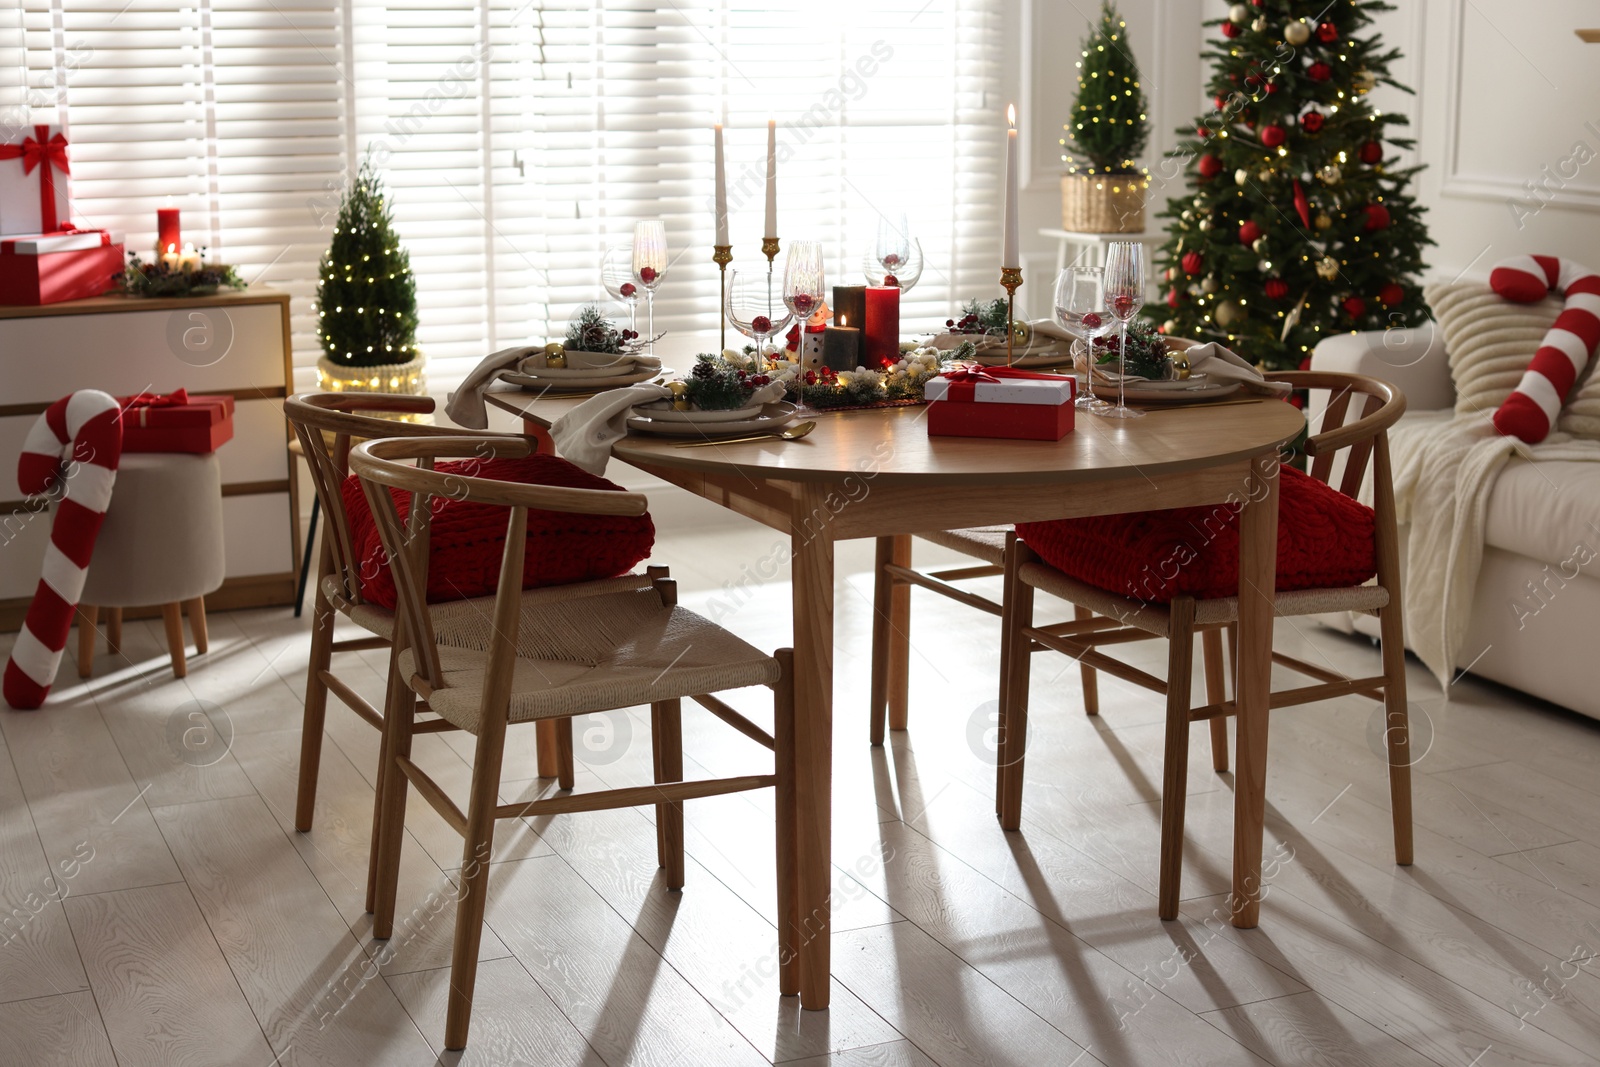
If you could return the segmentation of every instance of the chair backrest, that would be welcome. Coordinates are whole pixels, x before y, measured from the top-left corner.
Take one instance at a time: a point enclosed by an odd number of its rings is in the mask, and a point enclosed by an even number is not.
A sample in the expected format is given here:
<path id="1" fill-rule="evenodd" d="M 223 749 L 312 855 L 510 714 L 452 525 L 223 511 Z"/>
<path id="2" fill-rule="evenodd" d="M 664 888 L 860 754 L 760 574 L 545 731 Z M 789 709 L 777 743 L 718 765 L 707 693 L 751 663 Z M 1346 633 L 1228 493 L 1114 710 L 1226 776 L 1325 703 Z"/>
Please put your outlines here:
<path id="1" fill-rule="evenodd" d="M 345 600 L 352 604 L 361 603 L 359 572 L 362 563 L 357 554 L 343 501 L 342 486 L 348 473 L 348 455 L 353 442 L 378 437 L 457 437 L 459 429 L 396 421 L 378 416 L 427 414 L 433 412 L 436 402 L 428 397 L 373 393 L 314 392 L 287 397 L 284 407 L 304 454 L 325 522 L 323 550 L 319 559 L 318 583 L 329 573 L 336 575 Z"/>
<path id="2" fill-rule="evenodd" d="M 1330 398 L 1304 448 L 1311 461 L 1309 474 L 1332 487 L 1334 474 L 1339 474 L 1338 490 L 1354 499 L 1358 494 L 1376 444 L 1405 411 L 1405 398 L 1394 386 L 1372 377 L 1342 372 L 1312 371 L 1282 371 L 1265 374 L 1267 380 L 1284 382 L 1299 390 L 1326 390 Z M 1341 469 L 1336 470 L 1335 459 L 1340 450 L 1349 450 Z"/>
<path id="3" fill-rule="evenodd" d="M 640 516 L 648 511 L 648 498 L 639 493 L 522 484 L 431 469 L 437 459 L 469 459 L 516 458 L 531 454 L 537 446 L 533 439 L 503 436 L 453 436 L 370 439 L 348 451 L 349 468 L 358 476 L 373 515 L 394 580 L 400 626 L 396 636 L 398 647 L 415 647 L 418 672 L 431 690 L 444 686 L 430 614 L 427 609 L 428 539 L 432 497 L 508 507 L 507 536 L 495 601 L 493 637 L 490 650 L 490 677 L 509 671 L 516 650 L 524 565 L 528 509 L 589 514 Z M 412 493 L 407 520 L 402 524 L 391 489 Z"/>

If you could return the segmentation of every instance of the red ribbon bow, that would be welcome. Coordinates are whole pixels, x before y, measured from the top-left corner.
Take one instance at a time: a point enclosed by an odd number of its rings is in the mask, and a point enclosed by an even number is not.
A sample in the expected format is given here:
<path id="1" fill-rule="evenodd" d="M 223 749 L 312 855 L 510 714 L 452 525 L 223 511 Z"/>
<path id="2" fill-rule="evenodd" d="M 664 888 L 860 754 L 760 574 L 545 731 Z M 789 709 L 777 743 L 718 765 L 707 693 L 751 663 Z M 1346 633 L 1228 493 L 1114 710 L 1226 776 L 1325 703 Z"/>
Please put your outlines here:
<path id="1" fill-rule="evenodd" d="M 140 407 L 168 407 L 185 406 L 190 403 L 186 388 L 180 388 L 172 393 L 164 394 L 143 392 L 120 400 L 120 405 L 123 410 Z"/>
<path id="2" fill-rule="evenodd" d="M 946 394 L 946 399 L 972 403 L 976 398 L 976 386 L 981 383 L 995 383 L 1017 379 L 1063 381 L 1065 376 L 1054 374 L 1042 373 L 1004 367 L 987 367 L 976 364 L 963 364 L 940 375 L 951 382 Z"/>
<path id="3" fill-rule="evenodd" d="M 40 124 L 34 126 L 35 134 L 25 138 L 20 145 L 0 145 L 0 160 L 21 158 L 25 176 L 36 168 L 40 169 L 41 232 L 56 232 L 62 223 L 56 212 L 54 169 L 70 175 L 66 150 L 68 142 L 61 132 L 49 137 L 49 126 Z"/>

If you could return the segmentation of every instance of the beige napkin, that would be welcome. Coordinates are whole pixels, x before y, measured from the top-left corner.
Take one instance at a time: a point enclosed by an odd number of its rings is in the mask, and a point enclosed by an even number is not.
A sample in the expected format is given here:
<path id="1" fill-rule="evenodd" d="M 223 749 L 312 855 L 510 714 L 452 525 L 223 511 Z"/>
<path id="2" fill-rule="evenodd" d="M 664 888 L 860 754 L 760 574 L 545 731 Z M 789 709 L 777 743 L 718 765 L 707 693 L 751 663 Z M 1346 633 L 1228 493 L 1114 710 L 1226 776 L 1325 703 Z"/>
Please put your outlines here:
<path id="1" fill-rule="evenodd" d="M 1205 373 L 1209 382 L 1238 382 L 1248 391 L 1276 397 L 1287 397 L 1292 390 L 1288 383 L 1264 380 L 1255 367 L 1237 354 L 1216 342 L 1191 345 L 1183 350 L 1189 361 L 1191 375 Z M 1138 375 L 1121 376 L 1109 366 L 1096 366 L 1094 370 L 1096 381 L 1115 385 L 1120 378 L 1129 384 L 1150 380 Z"/>
<path id="2" fill-rule="evenodd" d="M 519 346 L 498 351 L 487 356 L 470 372 L 458 389 L 450 394 L 445 409 L 451 420 L 464 427 L 484 430 L 487 426 L 487 413 L 484 394 L 502 371 L 516 367 L 534 351 L 542 352 L 542 348 Z"/>
<path id="3" fill-rule="evenodd" d="M 609 390 L 587 400 L 561 417 L 551 426 L 550 435 L 557 454 L 594 475 L 603 475 L 609 460 L 612 444 L 627 433 L 627 420 L 635 407 L 673 396 L 668 387 L 652 384 L 642 384 Z M 786 392 L 783 382 L 772 382 L 752 392 L 742 408 L 757 411 L 765 404 L 781 400 Z"/>

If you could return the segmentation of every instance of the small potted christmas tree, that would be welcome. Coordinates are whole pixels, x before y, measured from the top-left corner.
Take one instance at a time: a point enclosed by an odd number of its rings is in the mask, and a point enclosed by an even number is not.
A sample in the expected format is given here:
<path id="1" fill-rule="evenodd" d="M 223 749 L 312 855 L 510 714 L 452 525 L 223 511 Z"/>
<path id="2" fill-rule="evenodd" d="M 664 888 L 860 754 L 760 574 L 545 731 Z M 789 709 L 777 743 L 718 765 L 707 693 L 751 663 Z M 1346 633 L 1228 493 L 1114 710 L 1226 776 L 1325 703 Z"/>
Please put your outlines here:
<path id="1" fill-rule="evenodd" d="M 415 278 L 395 230 L 383 187 L 369 160 L 364 161 L 341 202 L 331 246 L 320 262 L 318 293 L 319 378 L 323 390 L 423 394 L 422 358 L 416 347 L 417 306 Z"/>
<path id="2" fill-rule="evenodd" d="M 1129 47 L 1126 24 L 1112 3 L 1106 2 L 1082 49 L 1078 69 L 1078 89 L 1062 143 L 1067 170 L 1062 177 L 1063 229 L 1075 232 L 1112 233 L 1141 233 L 1145 225 L 1145 197 L 1149 178 L 1136 161 L 1148 138 L 1147 104 L 1136 62 Z"/>

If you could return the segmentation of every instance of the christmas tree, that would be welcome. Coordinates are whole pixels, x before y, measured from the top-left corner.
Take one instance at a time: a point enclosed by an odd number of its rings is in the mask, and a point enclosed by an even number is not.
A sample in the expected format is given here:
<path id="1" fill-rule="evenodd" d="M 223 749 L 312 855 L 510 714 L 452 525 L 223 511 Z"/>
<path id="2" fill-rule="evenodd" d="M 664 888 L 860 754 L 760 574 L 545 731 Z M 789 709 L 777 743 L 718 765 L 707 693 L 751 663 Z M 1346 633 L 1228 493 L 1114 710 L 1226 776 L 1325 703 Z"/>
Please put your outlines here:
<path id="1" fill-rule="evenodd" d="M 1103 3 L 1099 21 L 1083 44 L 1078 70 L 1078 89 L 1062 146 L 1069 143 L 1088 160 L 1087 173 L 1121 174 L 1137 172 L 1136 159 L 1148 139 L 1147 105 L 1136 64 L 1127 43 L 1126 24 L 1111 3 Z M 1075 172 L 1079 170 L 1077 160 L 1067 153 L 1062 159 Z"/>
<path id="2" fill-rule="evenodd" d="M 1429 317 L 1417 281 L 1427 237 L 1420 208 L 1407 190 L 1419 167 L 1397 168 L 1386 147 L 1409 148 L 1412 142 L 1391 135 L 1407 118 L 1374 110 L 1366 96 L 1379 82 L 1410 92 L 1390 79 L 1386 70 L 1399 51 L 1385 51 L 1376 34 L 1363 35 L 1375 13 L 1392 9 L 1380 0 L 1255 0 L 1232 4 L 1226 17 L 1207 24 L 1218 27 L 1223 41 L 1205 54 L 1215 63 L 1209 86 L 1217 110 L 1198 119 L 1192 135 L 1175 153 L 1189 158 L 1188 192 L 1170 200 L 1161 217 L 1172 220 L 1160 258 L 1167 308 L 1149 308 L 1169 335 L 1221 342 L 1272 370 L 1302 366 L 1319 340 L 1339 332 L 1419 325 Z"/>
<path id="3" fill-rule="evenodd" d="M 324 356 L 336 365 L 355 367 L 408 363 L 416 357 L 415 336 L 417 321 L 416 288 L 407 253 L 401 248 L 385 198 L 383 185 L 366 159 L 341 202 L 331 246 L 320 262 L 318 294 L 319 336 Z"/>

